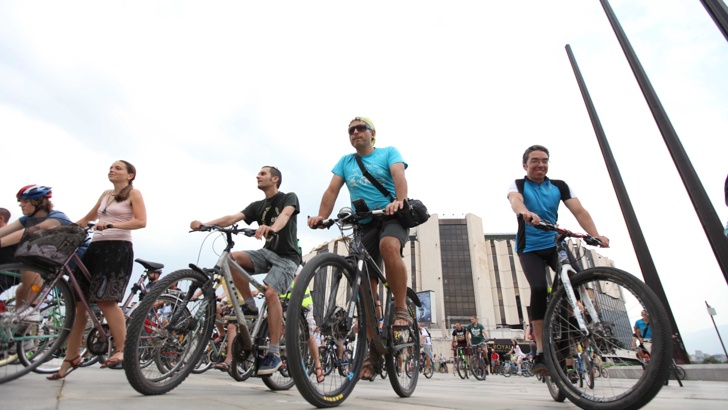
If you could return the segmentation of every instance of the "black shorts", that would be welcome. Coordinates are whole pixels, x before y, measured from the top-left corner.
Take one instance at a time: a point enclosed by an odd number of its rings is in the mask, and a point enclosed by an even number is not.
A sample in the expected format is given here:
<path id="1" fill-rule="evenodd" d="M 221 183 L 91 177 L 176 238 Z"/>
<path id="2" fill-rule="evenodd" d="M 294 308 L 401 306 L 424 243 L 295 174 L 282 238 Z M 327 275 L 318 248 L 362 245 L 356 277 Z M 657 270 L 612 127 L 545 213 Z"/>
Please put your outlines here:
<path id="1" fill-rule="evenodd" d="M 382 261 L 379 249 L 379 244 L 382 238 L 387 237 L 393 237 L 399 240 L 400 244 L 400 255 L 405 245 L 409 238 L 409 229 L 403 227 L 397 218 L 391 217 L 384 217 L 376 219 L 369 223 L 362 226 L 363 230 L 362 241 L 367 251 L 381 269 L 382 265 Z"/>

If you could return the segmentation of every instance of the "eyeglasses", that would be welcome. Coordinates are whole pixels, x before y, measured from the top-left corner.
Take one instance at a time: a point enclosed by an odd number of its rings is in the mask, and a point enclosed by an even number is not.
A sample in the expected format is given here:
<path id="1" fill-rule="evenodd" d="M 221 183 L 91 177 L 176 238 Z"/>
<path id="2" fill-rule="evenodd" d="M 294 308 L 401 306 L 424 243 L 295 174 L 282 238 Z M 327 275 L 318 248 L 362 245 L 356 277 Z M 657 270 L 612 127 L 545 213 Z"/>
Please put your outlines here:
<path id="1" fill-rule="evenodd" d="M 549 160 L 548 158 L 544 159 L 540 159 L 534 158 L 528 161 L 529 164 L 536 165 L 540 164 L 547 165 L 549 164 Z"/>
<path id="2" fill-rule="evenodd" d="M 353 131 L 363 132 L 367 130 L 371 130 L 370 126 L 366 124 L 362 124 L 358 125 L 352 126 L 348 128 L 348 134 L 351 135 L 355 132 Z"/>

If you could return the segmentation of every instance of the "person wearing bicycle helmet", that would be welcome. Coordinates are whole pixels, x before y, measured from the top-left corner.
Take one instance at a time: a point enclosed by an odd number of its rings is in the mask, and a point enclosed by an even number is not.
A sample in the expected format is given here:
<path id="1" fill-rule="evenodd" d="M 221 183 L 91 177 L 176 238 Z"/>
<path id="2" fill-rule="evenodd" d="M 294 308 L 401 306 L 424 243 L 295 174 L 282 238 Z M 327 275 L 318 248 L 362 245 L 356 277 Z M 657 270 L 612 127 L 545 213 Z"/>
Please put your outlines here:
<path id="1" fill-rule="evenodd" d="M 144 200 L 140 191 L 132 186 L 137 173 L 135 166 L 126 161 L 121 160 L 113 162 L 106 177 L 114 188 L 103 191 L 91 209 L 77 224 L 85 227 L 91 222 L 96 221 L 93 238 L 82 261 L 91 275 L 90 281 L 78 268 L 74 274 L 84 295 L 89 303 L 95 303 L 101 310 L 108 323 L 117 351 L 102 364 L 102 368 L 111 367 L 123 363 L 123 351 L 126 335 L 126 319 L 119 305 L 122 300 L 132 274 L 133 250 L 131 230 L 146 228 L 147 217 Z M 49 381 L 63 379 L 81 363 L 80 348 L 87 320 L 87 312 L 82 303 L 77 303 L 75 319 L 67 343 L 65 358 L 59 371 L 48 377 Z"/>
<path id="2" fill-rule="evenodd" d="M 53 204 L 50 200 L 52 196 L 52 187 L 32 184 L 21 188 L 15 196 L 23 214 L 19 219 L 0 228 L 0 247 L 8 247 L 16 245 L 21 241 L 24 234 L 36 231 L 54 228 L 58 226 L 71 224 L 72 222 L 64 213 L 53 209 Z M 22 283 L 16 291 L 16 296 L 23 304 L 31 303 L 32 294 L 30 290 L 33 284 L 42 285 L 42 280 L 36 272 L 23 271 L 21 279 Z M 27 320 L 41 319 L 38 315 L 30 315 Z M 85 246 L 78 250 L 83 253 Z"/>
<path id="3" fill-rule="evenodd" d="M 548 375 L 548 370 L 544 363 L 543 356 L 542 331 L 547 304 L 547 295 L 546 266 L 551 267 L 554 271 L 558 271 L 558 256 L 553 233 L 535 228 L 543 220 L 557 224 L 559 204 L 563 202 L 576 219 L 580 226 L 590 235 L 600 240 L 603 247 L 609 247 L 609 238 L 600 235 L 590 215 L 567 184 L 561 180 L 552 180 L 547 177 L 550 157 L 549 150 L 541 145 L 533 145 L 526 149 L 522 157 L 522 165 L 527 175 L 522 179 L 512 180 L 507 196 L 513 211 L 517 215 L 518 227 L 516 238 L 516 249 L 522 268 L 531 288 L 530 306 L 532 317 L 530 318 L 533 328 L 537 350 L 534 360 L 533 373 L 539 375 Z M 579 266 L 577 262 L 569 255 L 573 266 Z"/>

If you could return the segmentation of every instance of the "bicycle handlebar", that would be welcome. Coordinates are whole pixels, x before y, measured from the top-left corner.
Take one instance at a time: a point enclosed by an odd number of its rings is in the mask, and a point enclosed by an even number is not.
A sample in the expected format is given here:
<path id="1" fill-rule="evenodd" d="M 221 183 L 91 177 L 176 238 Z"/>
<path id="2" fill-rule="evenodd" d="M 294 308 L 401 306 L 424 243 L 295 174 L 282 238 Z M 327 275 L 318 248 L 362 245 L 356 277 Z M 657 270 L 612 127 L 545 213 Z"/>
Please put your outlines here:
<path id="1" fill-rule="evenodd" d="M 588 245 L 597 246 L 602 246 L 602 242 L 598 239 L 588 234 L 576 233 L 570 231 L 562 228 L 559 228 L 557 224 L 542 220 L 539 224 L 533 225 L 535 228 L 550 231 L 554 231 L 558 233 L 561 240 L 568 237 L 583 239 Z"/>
<path id="2" fill-rule="evenodd" d="M 233 225 L 227 228 L 224 228 L 218 225 L 200 225 L 199 229 L 193 230 L 188 231 L 191 232 L 201 232 L 220 231 L 218 232 L 237 234 L 242 233 L 247 236 L 251 237 L 255 235 L 256 229 L 250 228 L 238 228 L 237 225 Z"/>
<path id="3" fill-rule="evenodd" d="M 336 218 L 320 221 L 316 225 L 311 228 L 314 229 L 321 227 L 328 229 L 335 224 L 352 224 L 371 217 L 385 214 L 385 210 L 377 209 L 379 210 L 371 210 L 363 212 L 357 212 L 348 207 L 345 207 L 340 210 Z"/>

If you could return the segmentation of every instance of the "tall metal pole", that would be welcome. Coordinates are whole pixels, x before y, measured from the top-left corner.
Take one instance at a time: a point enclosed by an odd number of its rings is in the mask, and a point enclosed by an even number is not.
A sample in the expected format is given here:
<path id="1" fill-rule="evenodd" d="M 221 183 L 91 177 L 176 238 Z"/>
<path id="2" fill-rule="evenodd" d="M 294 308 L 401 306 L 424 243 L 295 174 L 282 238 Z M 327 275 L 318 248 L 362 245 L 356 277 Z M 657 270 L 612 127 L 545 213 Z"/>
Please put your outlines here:
<path id="1" fill-rule="evenodd" d="M 724 236 L 723 225 L 709 199 L 707 194 L 680 141 L 661 103 L 621 26 L 607 0 L 600 0 L 610 22 L 651 111 L 688 193 L 727 283 L 728 283 L 728 239 Z"/>
<path id="2" fill-rule="evenodd" d="M 728 8 L 724 2 L 720 0 L 701 0 L 701 2 L 724 36 L 728 41 Z"/>
<path id="3" fill-rule="evenodd" d="M 608 171 L 624 218 L 646 283 L 656 294 L 664 306 L 674 332 L 681 341 L 679 330 L 662 285 L 638 220 L 619 170 L 595 108 L 570 46 L 566 44 L 566 51 L 570 61 L 588 112 Z M 689 357 L 682 343 L 678 343 L 678 356 L 676 360 L 682 363 L 689 363 Z"/>
<path id="4" fill-rule="evenodd" d="M 725 355 L 728 360 L 728 353 L 724 344 L 721 336 L 713 317 L 717 314 L 715 308 L 713 308 L 709 305 L 707 301 L 705 301 L 706 307 L 707 305 L 708 312 L 714 325 L 716 332 L 718 336 Z"/>

